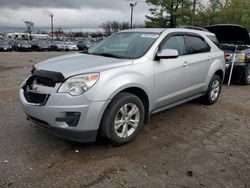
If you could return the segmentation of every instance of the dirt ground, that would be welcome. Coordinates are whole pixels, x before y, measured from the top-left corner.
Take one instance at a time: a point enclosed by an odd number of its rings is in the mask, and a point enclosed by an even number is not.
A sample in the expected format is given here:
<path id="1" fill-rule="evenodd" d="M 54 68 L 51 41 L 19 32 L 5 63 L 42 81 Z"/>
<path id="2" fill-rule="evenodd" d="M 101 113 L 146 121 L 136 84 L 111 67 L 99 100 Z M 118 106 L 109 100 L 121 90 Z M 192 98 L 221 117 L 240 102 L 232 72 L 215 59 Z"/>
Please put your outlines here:
<path id="1" fill-rule="evenodd" d="M 56 137 L 49 132 L 27 121 L 18 99 L 18 90 L 19 86 L 29 73 L 32 65 L 42 60 L 63 54 L 55 52 L 49 53 L 44 53 L 0 53 L 0 60 L 0 187 L 72 187 L 76 188 L 93 187 L 148 187 L 195 188 L 202 187 L 214 188 L 218 187 L 233 188 L 250 187 L 250 87 L 235 84 L 229 88 L 224 86 L 221 97 L 217 104 L 207 107 L 195 102 L 191 102 L 152 116 L 151 122 L 147 124 L 134 142 L 121 147 L 113 147 L 100 141 L 92 144 L 83 145 L 68 143 Z"/>

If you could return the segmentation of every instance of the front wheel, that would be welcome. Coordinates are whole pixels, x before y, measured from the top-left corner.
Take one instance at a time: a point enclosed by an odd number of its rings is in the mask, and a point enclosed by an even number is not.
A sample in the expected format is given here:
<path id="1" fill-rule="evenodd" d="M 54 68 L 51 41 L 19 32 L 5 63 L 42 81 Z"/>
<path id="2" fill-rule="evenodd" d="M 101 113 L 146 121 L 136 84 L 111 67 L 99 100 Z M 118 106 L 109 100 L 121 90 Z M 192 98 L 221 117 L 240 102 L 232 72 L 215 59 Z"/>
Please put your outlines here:
<path id="1" fill-rule="evenodd" d="M 112 144 L 117 145 L 122 145 L 131 142 L 136 136 L 142 127 L 144 118 L 144 106 L 141 100 L 136 96 L 132 94 L 123 92 L 117 95 L 111 102 L 105 112 L 101 123 L 100 132 L 103 137 L 109 140 Z"/>
<path id="2" fill-rule="evenodd" d="M 206 93 L 201 99 L 202 103 L 209 105 L 215 104 L 217 101 L 220 95 L 222 87 L 222 83 L 221 79 L 218 75 L 214 75 L 211 80 Z"/>

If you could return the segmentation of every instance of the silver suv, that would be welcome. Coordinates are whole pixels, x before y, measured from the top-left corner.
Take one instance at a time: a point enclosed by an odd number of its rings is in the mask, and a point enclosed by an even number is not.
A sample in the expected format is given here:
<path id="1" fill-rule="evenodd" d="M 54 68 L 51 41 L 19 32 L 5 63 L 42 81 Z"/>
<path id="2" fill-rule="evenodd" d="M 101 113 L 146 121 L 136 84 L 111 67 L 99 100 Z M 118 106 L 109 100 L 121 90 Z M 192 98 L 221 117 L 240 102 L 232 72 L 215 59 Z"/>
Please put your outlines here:
<path id="1" fill-rule="evenodd" d="M 180 29 L 139 29 L 123 31 L 112 35 L 95 46 L 89 49 L 88 53 L 77 53 L 55 58 L 39 63 L 34 67 L 30 76 L 22 85 L 20 91 L 20 97 L 24 111 L 30 120 L 49 129 L 56 134 L 64 138 L 79 142 L 94 142 L 98 133 L 112 143 L 118 145 L 124 144 L 133 140 L 142 128 L 144 122 L 149 122 L 151 115 L 196 98 L 201 98 L 203 102 L 209 105 L 216 103 L 221 91 L 221 83 L 224 78 L 225 66 L 224 53 L 208 38 L 215 35 L 204 31 Z"/>

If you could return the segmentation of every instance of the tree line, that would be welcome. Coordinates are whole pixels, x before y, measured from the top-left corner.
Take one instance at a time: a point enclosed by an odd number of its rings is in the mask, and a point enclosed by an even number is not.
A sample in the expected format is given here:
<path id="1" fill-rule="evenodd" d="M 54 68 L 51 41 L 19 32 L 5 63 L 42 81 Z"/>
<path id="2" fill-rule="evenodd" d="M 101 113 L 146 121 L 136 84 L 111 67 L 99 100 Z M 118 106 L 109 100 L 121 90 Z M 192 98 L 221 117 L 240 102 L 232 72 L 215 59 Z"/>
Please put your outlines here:
<path id="1" fill-rule="evenodd" d="M 195 26 L 202 27 L 215 24 L 236 24 L 241 25 L 245 27 L 250 30 L 250 0 L 189 0 L 146 0 L 147 4 L 151 5 L 149 11 L 149 15 L 146 15 L 145 25 L 135 25 L 134 28 L 141 27 L 146 27 L 150 28 L 159 27 L 163 28 L 170 27 L 176 27 L 180 25 L 190 25 Z M 129 29 L 129 23 L 127 22 L 107 21 L 100 26 L 104 31 L 107 36 L 111 34 L 125 29 Z"/>
<path id="2" fill-rule="evenodd" d="M 146 0 L 147 4 L 154 5 L 154 8 L 149 9 L 151 15 L 146 15 L 145 27 L 175 27 L 179 25 L 190 25 L 202 27 L 214 24 L 221 24 L 219 23 L 228 24 L 237 24 L 242 25 L 249 29 L 250 29 L 250 0 L 208 0 L 206 4 L 203 3 L 206 1 L 198 0 Z"/>

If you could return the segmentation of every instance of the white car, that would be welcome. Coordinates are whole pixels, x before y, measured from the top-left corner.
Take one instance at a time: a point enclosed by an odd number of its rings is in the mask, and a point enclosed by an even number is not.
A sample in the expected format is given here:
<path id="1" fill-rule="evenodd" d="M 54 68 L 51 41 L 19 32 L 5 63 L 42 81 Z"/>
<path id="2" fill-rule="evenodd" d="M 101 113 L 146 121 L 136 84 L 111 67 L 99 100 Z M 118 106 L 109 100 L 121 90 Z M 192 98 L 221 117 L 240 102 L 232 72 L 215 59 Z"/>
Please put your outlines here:
<path id="1" fill-rule="evenodd" d="M 73 42 L 66 42 L 66 50 L 71 51 L 77 51 L 78 49 L 77 44 Z"/>

